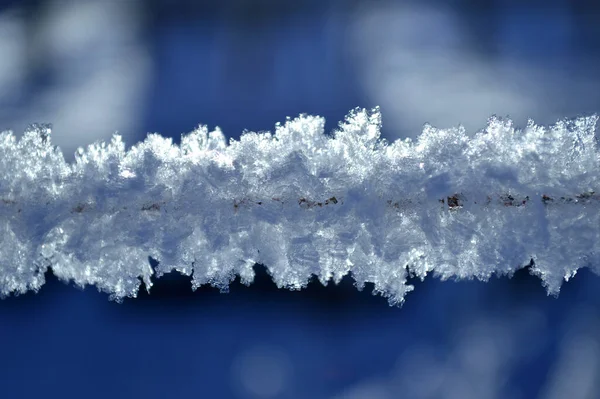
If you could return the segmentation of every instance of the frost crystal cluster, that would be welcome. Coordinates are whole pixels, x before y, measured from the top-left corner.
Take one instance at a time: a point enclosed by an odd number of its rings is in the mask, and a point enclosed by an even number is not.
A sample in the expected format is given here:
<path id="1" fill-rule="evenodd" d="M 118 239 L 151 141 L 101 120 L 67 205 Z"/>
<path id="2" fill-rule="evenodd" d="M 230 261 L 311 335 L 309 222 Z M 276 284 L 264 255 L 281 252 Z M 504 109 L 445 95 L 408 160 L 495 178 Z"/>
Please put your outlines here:
<path id="1" fill-rule="evenodd" d="M 516 129 L 511 121 L 493 117 L 483 131 L 469 137 L 462 128 L 439 129 L 426 125 L 419 139 L 388 143 L 380 138 L 381 118 L 379 111 L 355 109 L 332 134 L 325 134 L 323 117 L 302 116 L 277 126 L 274 133 L 246 133 L 228 143 L 221 131 L 202 127 L 182 137 L 180 146 L 154 133 L 127 151 L 120 137 L 115 135 L 110 143 L 96 143 L 76 152 L 74 163 L 66 163 L 60 150 L 51 143 L 49 126 L 32 126 L 19 141 L 11 132 L 0 133 L 0 292 L 3 296 L 41 288 L 48 267 L 61 279 L 83 286 L 94 285 L 117 300 L 136 296 L 142 282 L 150 290 L 154 278 L 173 270 L 192 276 L 193 288 L 209 283 L 225 290 L 237 274 L 248 285 L 254 278 L 253 264 L 264 264 L 278 287 L 301 289 L 314 274 L 323 283 L 351 274 L 360 289 L 367 282 L 396 305 L 414 288 L 406 282 L 408 276 L 487 280 L 492 274 L 505 275 L 529 265 L 552 294 L 582 266 L 600 272 L 600 237 L 599 154 L 595 134 L 596 116 L 564 121 L 547 128 L 529 122 L 524 129 Z M 155 269 L 149 265 L 149 256 L 161 262 Z"/>

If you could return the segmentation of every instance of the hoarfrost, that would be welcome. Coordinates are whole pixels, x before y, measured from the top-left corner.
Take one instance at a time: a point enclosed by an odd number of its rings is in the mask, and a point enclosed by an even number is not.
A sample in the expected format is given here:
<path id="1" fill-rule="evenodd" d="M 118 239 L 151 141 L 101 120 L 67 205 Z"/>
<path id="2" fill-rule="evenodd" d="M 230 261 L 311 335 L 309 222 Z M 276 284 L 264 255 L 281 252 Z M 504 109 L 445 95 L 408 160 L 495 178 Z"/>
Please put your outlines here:
<path id="1" fill-rule="evenodd" d="M 426 125 L 419 139 L 388 143 L 380 138 L 381 118 L 379 110 L 354 109 L 332 135 L 325 135 L 324 118 L 303 115 L 276 126 L 275 133 L 247 133 L 227 143 L 223 132 L 202 126 L 182 138 L 180 146 L 154 133 L 127 151 L 121 137 L 116 134 L 109 143 L 96 143 L 76 152 L 74 164 L 66 163 L 60 150 L 51 144 L 50 125 L 33 125 L 19 141 L 11 132 L 0 133 L 0 294 L 4 296 L 41 289 L 45 273 L 50 267 L 56 276 L 79 286 L 94 285 L 117 300 L 136 296 L 142 282 L 149 291 L 154 278 L 174 270 L 192 277 L 192 289 L 208 283 L 225 290 L 237 274 L 248 285 L 254 278 L 253 264 L 264 264 L 279 288 L 302 289 L 314 274 L 323 283 L 351 274 L 360 289 L 368 282 L 392 304 L 400 304 L 413 288 L 407 281 L 408 276 L 487 280 L 493 275 L 510 275 L 529 264 L 551 294 L 557 294 L 562 284 L 584 266 L 600 273 L 599 156 L 595 134 L 596 116 L 561 121 L 550 127 L 536 126 L 531 120 L 524 129 L 516 129 L 511 120 L 491 117 L 485 130 L 470 136 L 461 128 L 439 129 Z M 149 256 L 160 262 L 154 271 L 147 260 Z"/>

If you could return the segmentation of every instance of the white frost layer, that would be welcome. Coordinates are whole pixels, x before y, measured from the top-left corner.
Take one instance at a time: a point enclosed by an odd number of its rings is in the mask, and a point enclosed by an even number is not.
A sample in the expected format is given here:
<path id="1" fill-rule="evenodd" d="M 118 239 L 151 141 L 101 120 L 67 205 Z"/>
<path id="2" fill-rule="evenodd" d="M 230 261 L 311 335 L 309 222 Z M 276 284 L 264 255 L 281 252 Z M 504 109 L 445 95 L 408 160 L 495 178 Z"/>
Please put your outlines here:
<path id="1" fill-rule="evenodd" d="M 562 283 L 583 266 L 600 273 L 600 231 L 599 156 L 595 134 L 596 116 L 561 122 L 547 129 L 530 123 L 522 130 L 515 129 L 510 120 L 491 118 L 486 129 L 469 138 L 462 128 L 437 129 L 427 125 L 418 139 L 388 143 L 380 139 L 381 116 L 378 110 L 354 110 L 331 136 L 325 134 L 323 117 L 301 116 L 276 127 L 275 133 L 246 133 L 227 144 L 223 133 L 202 127 L 183 137 L 179 146 L 155 133 L 127 151 L 120 137 L 79 150 L 73 164 L 66 163 L 60 150 L 51 144 L 49 128 L 35 125 L 18 141 L 11 132 L 0 133 L 0 295 L 40 289 L 49 266 L 57 277 L 81 286 L 92 284 L 116 299 L 136 296 L 142 282 L 150 289 L 153 277 L 174 270 L 193 277 L 193 288 L 207 283 L 225 289 L 238 274 L 244 283 L 252 282 L 254 263 L 264 263 L 278 286 L 300 290 L 314 274 L 324 283 L 351 274 L 360 288 L 369 282 L 392 303 L 400 303 L 413 287 L 407 284 L 407 276 L 425 277 L 429 272 L 442 278 L 488 278 L 493 274 L 510 274 L 534 261 L 532 272 L 540 276 L 549 293 L 557 294 Z M 161 262 L 155 271 L 148 262 L 149 255 Z"/>

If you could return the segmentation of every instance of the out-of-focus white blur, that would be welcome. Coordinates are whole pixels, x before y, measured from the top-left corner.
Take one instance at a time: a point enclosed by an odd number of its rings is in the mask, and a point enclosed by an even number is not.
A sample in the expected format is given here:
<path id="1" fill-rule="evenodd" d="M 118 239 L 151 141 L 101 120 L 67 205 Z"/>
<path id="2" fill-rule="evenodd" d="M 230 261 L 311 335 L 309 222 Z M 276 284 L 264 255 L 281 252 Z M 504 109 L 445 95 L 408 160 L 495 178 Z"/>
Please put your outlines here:
<path id="1" fill-rule="evenodd" d="M 598 58 L 581 43 L 581 31 L 593 29 L 578 22 L 567 2 L 558 0 L 542 9 L 517 3 L 488 0 L 480 11 L 472 12 L 468 0 L 448 2 L 432 1 L 328 1 L 285 4 L 263 0 L 252 3 L 239 0 L 224 1 L 221 6 L 167 1 L 39 0 L 33 5 L 0 7 L 0 130 L 11 129 L 19 135 L 29 123 L 46 122 L 54 124 L 53 139 L 69 157 L 76 147 L 109 137 L 118 130 L 130 144 L 146 134 L 139 129 L 180 134 L 191 130 L 199 123 L 234 127 L 240 131 L 225 130 L 225 135 L 236 136 L 244 128 L 268 129 L 287 116 L 294 117 L 303 112 L 318 113 L 328 117 L 328 131 L 353 107 L 381 105 L 385 138 L 416 137 L 426 122 L 442 128 L 463 124 L 470 133 L 482 128 L 490 115 L 511 116 L 518 125 L 524 125 L 529 117 L 544 125 L 561 118 L 596 112 L 600 104 L 600 80 L 597 76 Z M 480 25 L 477 31 L 468 25 Z"/>
<path id="2" fill-rule="evenodd" d="M 32 122 L 46 122 L 54 124 L 53 142 L 61 147 L 66 157 L 70 158 L 76 148 L 101 139 L 109 139 L 116 130 L 125 135 L 138 126 L 141 101 L 149 74 L 149 58 L 140 34 L 141 10 L 137 1 L 56 1 L 41 2 L 36 8 L 15 6 L 0 13 L 0 113 L 0 130 L 12 130 L 19 134 Z"/>
<path id="3" fill-rule="evenodd" d="M 270 345 L 257 345 L 249 348 L 242 352 L 234 362 L 232 369 L 232 380 L 234 386 L 236 387 L 241 398 L 259 398 L 263 399 L 276 398 L 293 395 L 291 388 L 293 387 L 293 375 L 289 358 L 285 353 L 283 349 Z"/>
<path id="4" fill-rule="evenodd" d="M 600 397 L 600 337 L 598 333 L 600 329 L 600 319 L 596 311 L 584 305 L 577 314 L 568 316 L 568 328 L 562 334 L 557 362 L 552 365 L 548 380 L 541 397 L 545 399 L 574 398 L 591 399 Z"/>
<path id="5" fill-rule="evenodd" d="M 592 309 L 584 308 L 576 315 L 568 316 L 556 346 L 558 356 L 551 354 L 550 372 L 544 377 L 539 395 L 530 396 L 519 390 L 525 380 L 538 379 L 533 375 L 541 372 L 535 368 L 523 369 L 523 364 L 542 355 L 543 348 L 548 346 L 549 327 L 544 313 L 534 307 L 525 306 L 518 309 L 508 309 L 495 316 L 486 315 L 482 312 L 475 312 L 459 327 L 447 331 L 454 338 L 442 350 L 437 342 L 417 342 L 410 348 L 399 353 L 397 365 L 386 375 L 370 378 L 347 389 L 333 398 L 340 399 L 385 399 L 400 398 L 423 399 L 524 399 L 534 397 L 542 399 L 574 398 L 583 399 L 597 398 L 600 393 L 600 341 L 597 334 L 600 329 L 600 321 Z"/>
<path id="6" fill-rule="evenodd" d="M 518 125 L 524 125 L 529 117 L 542 124 L 553 123 L 558 119 L 596 110 L 599 103 L 600 93 L 597 89 L 600 79 L 592 71 L 590 60 L 576 54 L 575 27 L 566 4 L 548 8 L 516 6 L 498 7 L 490 10 L 492 23 L 485 35 L 493 52 L 478 51 L 473 44 L 473 32 L 465 29 L 464 16 L 443 3 L 384 2 L 361 3 L 353 12 L 348 29 L 348 52 L 358 66 L 361 86 L 371 101 L 381 106 L 386 129 L 401 136 L 415 137 L 420 134 L 422 125 L 426 122 L 438 127 L 446 128 L 461 124 L 472 133 L 484 127 L 487 118 L 493 114 L 512 117 Z M 473 15 L 472 19 L 485 18 L 480 14 Z"/>
<path id="7" fill-rule="evenodd" d="M 25 59 L 24 55 L 26 47 L 25 42 L 25 26 L 20 21 L 17 14 L 13 9 L 0 14 L 0 58 L 3 62 L 0 62 L 0 103 L 7 102 L 8 98 L 15 93 L 24 80 Z"/>

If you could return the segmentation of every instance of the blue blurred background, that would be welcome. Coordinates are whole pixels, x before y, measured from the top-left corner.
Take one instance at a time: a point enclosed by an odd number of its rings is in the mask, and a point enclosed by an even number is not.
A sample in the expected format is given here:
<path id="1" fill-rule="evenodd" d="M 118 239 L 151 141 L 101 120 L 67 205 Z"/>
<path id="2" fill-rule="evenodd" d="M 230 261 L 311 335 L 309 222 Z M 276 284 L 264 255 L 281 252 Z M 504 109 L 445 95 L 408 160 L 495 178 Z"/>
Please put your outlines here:
<path id="1" fill-rule="evenodd" d="M 325 116 L 331 131 L 351 108 L 381 106 L 386 139 L 416 137 L 425 121 L 444 128 L 462 123 L 473 133 L 484 126 L 490 114 L 509 115 L 521 126 L 530 117 L 541 123 L 600 111 L 600 2 L 579 0 L 514 1 L 503 0 L 402 1 L 366 0 L 223 0 L 219 1 L 119 0 L 0 1 L 0 130 L 23 131 L 31 122 L 53 122 L 53 139 L 71 160 L 76 147 L 107 139 L 117 130 L 131 146 L 153 131 L 176 138 L 199 125 L 220 126 L 228 137 L 237 138 L 243 130 L 269 130 L 287 117 L 307 113 Z M 338 286 L 322 287 L 317 281 L 301 292 L 278 291 L 259 265 L 257 282 L 249 288 L 234 282 L 228 295 L 206 286 L 193 294 L 187 278 L 172 276 L 157 281 L 152 293 L 117 305 L 91 287 L 82 291 L 57 281 L 50 273 L 42 292 L 0 300 L 0 398 L 58 397 L 233 398 L 462 398 L 599 398 L 600 394 L 600 279 L 585 270 L 564 286 L 559 299 L 547 297 L 539 281 L 523 269 L 513 279 L 501 278 L 488 283 L 419 281 L 402 308 L 389 308 L 385 299 L 355 289 L 348 278 Z"/>

